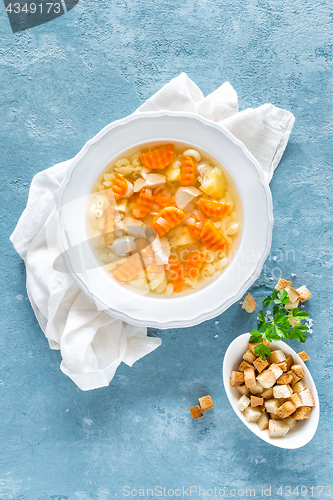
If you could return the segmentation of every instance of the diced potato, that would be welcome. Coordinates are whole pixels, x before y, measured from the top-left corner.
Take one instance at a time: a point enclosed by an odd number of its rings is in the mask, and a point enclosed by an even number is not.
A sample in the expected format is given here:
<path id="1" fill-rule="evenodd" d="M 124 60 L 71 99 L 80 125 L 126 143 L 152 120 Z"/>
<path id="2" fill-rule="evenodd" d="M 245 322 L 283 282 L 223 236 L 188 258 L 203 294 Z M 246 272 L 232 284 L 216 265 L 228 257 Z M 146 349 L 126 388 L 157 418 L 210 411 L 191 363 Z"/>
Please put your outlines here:
<path id="1" fill-rule="evenodd" d="M 180 236 L 177 239 L 177 241 L 173 242 L 172 246 L 174 247 L 178 247 L 190 244 L 195 244 L 198 242 L 192 236 L 188 228 L 189 227 L 184 227 L 181 232 Z"/>
<path id="2" fill-rule="evenodd" d="M 167 182 L 173 182 L 180 181 L 181 177 L 181 162 L 177 161 L 168 166 L 165 171 L 166 179 L 167 177 Z"/>
<path id="3" fill-rule="evenodd" d="M 224 196 L 226 185 L 226 181 L 225 176 L 221 169 L 215 166 L 214 168 L 207 177 L 205 177 L 202 181 L 200 188 L 203 192 L 215 198 L 221 198 Z"/>

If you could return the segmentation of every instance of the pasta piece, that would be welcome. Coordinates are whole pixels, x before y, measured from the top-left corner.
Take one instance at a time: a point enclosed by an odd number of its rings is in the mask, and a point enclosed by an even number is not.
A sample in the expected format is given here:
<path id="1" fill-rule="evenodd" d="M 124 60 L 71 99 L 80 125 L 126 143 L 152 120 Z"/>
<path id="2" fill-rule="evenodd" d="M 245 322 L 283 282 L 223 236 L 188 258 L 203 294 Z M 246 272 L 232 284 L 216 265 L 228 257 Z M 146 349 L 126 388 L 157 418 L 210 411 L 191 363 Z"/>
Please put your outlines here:
<path id="1" fill-rule="evenodd" d="M 221 233 L 209 219 L 205 224 L 201 233 L 201 239 L 207 249 L 215 251 L 221 250 L 225 250 L 228 246 L 228 242 Z"/>
<path id="2" fill-rule="evenodd" d="M 165 265 L 166 276 L 169 281 L 173 284 L 173 287 L 176 292 L 179 292 L 183 286 L 185 282 L 184 277 L 184 272 L 183 267 L 179 261 L 175 258 L 174 257 L 170 257 L 168 262 L 169 263 Z"/>
<path id="3" fill-rule="evenodd" d="M 195 239 L 200 240 L 200 238 L 201 232 L 207 219 L 204 214 L 200 211 L 198 210 L 194 210 L 191 214 L 189 218 L 187 219 L 186 223 L 188 226 L 191 234 Z"/>
<path id="4" fill-rule="evenodd" d="M 135 218 L 142 218 L 144 217 L 149 213 L 153 203 L 153 197 L 152 190 L 147 188 L 143 188 L 140 192 L 139 196 L 136 202 L 135 206 L 131 215 Z"/>
<path id="5" fill-rule="evenodd" d="M 154 170 L 159 169 L 163 169 L 171 163 L 173 159 L 174 153 L 174 144 L 170 144 L 160 147 L 146 153 L 140 154 L 140 159 L 142 164 L 147 167 Z"/>
<path id="6" fill-rule="evenodd" d="M 111 188 L 108 192 L 107 196 L 110 201 L 114 198 L 116 201 L 123 197 L 126 193 L 128 188 L 128 184 L 123 175 L 118 173 L 115 179 Z"/>
<path id="7" fill-rule="evenodd" d="M 211 200 L 203 198 L 201 198 L 199 204 L 200 202 L 200 207 L 201 209 L 206 215 L 216 217 L 221 217 L 225 215 L 230 211 L 231 207 L 231 205 L 226 203 L 215 200 Z"/>
<path id="8" fill-rule="evenodd" d="M 140 255 L 137 253 L 129 257 L 113 274 L 115 278 L 122 282 L 126 282 L 130 281 L 136 277 L 142 269 L 142 265 Z"/>
<path id="9" fill-rule="evenodd" d="M 181 186 L 188 186 L 194 183 L 194 182 L 196 178 L 196 167 L 193 159 L 189 156 L 184 156 L 183 158 L 181 176 Z"/>
<path id="10" fill-rule="evenodd" d="M 111 246 L 113 244 L 114 232 L 115 215 L 115 211 L 111 208 L 107 210 L 105 219 L 104 234 L 104 239 L 105 243 L 107 246 Z"/>
<path id="11" fill-rule="evenodd" d="M 172 206 L 176 207 L 176 203 L 174 199 L 162 190 L 160 191 L 154 195 L 154 203 L 159 206 L 159 207 L 164 208 Z"/>
<path id="12" fill-rule="evenodd" d="M 200 270 L 205 260 L 206 254 L 205 252 L 193 252 L 189 257 L 185 265 L 187 272 L 188 276 L 193 280 L 198 278 Z"/>
<path id="13" fill-rule="evenodd" d="M 168 207 L 163 209 L 153 218 L 152 222 L 151 227 L 156 230 L 159 237 L 160 237 L 167 233 L 171 229 L 175 227 L 186 218 L 186 214 L 182 210 L 175 207 Z"/>

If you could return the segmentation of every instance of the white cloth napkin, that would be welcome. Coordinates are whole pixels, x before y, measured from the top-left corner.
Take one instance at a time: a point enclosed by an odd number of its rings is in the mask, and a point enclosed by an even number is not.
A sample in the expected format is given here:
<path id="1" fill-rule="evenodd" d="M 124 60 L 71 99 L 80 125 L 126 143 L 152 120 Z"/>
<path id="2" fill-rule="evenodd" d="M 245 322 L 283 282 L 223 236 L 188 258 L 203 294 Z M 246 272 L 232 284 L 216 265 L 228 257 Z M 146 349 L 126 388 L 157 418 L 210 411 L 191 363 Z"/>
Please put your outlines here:
<path id="1" fill-rule="evenodd" d="M 147 337 L 147 328 L 131 326 L 97 309 L 96 305 L 87 298 L 68 274 L 56 272 L 53 268 L 53 262 L 59 254 L 56 241 L 56 231 L 55 210 L 57 193 L 66 172 L 73 160 L 67 160 L 39 173 L 32 179 L 27 206 L 10 238 L 16 250 L 25 262 L 27 278 L 27 294 L 39 323 L 47 338 L 52 349 L 60 349 L 62 357 L 60 368 L 67 375 L 83 390 L 89 390 L 108 385 L 122 361 L 131 366 L 136 361 L 160 345 L 161 340 L 154 337 Z M 294 116 L 289 112 L 268 104 L 259 107 L 238 112 L 238 101 L 236 92 L 229 83 L 225 83 L 205 98 L 200 89 L 183 73 L 167 84 L 138 109 L 137 112 L 163 110 L 186 111 L 196 113 L 220 124 L 243 142 L 259 162 L 269 182 L 286 146 L 294 121 Z"/>

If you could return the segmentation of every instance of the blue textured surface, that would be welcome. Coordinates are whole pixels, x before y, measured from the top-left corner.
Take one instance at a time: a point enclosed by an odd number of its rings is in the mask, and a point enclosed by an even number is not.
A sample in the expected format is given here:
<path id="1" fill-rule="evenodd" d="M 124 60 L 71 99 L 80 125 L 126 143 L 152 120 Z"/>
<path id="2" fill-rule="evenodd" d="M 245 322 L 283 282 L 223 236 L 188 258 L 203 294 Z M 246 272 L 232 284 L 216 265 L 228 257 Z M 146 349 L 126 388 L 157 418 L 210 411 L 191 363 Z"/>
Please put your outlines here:
<path id="1" fill-rule="evenodd" d="M 123 496 L 122 487 L 139 488 L 197 486 L 204 488 L 256 488 L 256 497 L 261 496 L 261 487 L 272 485 L 272 499 L 278 486 L 314 486 L 314 498 L 319 496 L 318 486 L 331 485 L 332 453 L 332 289 L 332 103 L 333 19 L 330 1 L 284 0 L 227 0 L 223 3 L 209 0 L 162 1 L 83 0 L 70 13 L 50 23 L 13 35 L 4 9 L 0 4 L 1 131 L 1 315 L 2 321 L 1 344 L 0 500 L 105 500 Z M 29 184 L 35 173 L 72 156 L 107 123 L 131 113 L 157 89 L 184 70 L 207 94 L 228 79 L 238 92 L 241 109 L 269 102 L 293 111 L 297 119 L 289 144 L 271 184 L 274 203 L 275 224 L 271 256 L 252 290 L 260 301 L 274 283 L 269 279 L 281 269 L 285 278 L 296 272 L 296 285 L 306 283 L 314 294 L 307 308 L 314 321 L 313 333 L 305 348 L 312 358 L 308 364 L 316 382 L 322 404 L 320 426 L 312 442 L 298 451 L 279 450 L 255 438 L 236 418 L 224 394 L 221 377 L 222 356 L 233 337 L 254 327 L 256 321 L 236 304 L 221 317 L 191 329 L 158 332 L 164 344 L 130 368 L 122 364 L 109 388 L 83 393 L 59 370 L 60 354 L 50 350 L 34 316 L 26 295 L 24 266 L 8 239 L 27 200 Z M 199 421 L 193 422 L 187 409 L 197 403 L 197 397 L 210 393 L 216 406 Z"/>

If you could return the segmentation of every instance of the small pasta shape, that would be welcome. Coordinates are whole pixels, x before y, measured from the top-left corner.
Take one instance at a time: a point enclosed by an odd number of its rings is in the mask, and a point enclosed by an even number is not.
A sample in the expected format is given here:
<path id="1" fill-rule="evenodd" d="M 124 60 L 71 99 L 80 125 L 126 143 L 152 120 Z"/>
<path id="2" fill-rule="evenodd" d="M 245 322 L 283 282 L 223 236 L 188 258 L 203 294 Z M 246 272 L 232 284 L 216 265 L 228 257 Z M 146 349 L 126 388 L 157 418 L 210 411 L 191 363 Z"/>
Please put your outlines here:
<path id="1" fill-rule="evenodd" d="M 97 218 L 98 218 L 102 217 L 104 212 L 103 209 L 99 208 L 97 208 L 95 212 L 96 219 Z"/>
<path id="2" fill-rule="evenodd" d="M 109 263 L 110 261 L 110 259 L 109 254 L 103 253 L 100 254 L 100 259 L 104 262 Z"/>
<path id="3" fill-rule="evenodd" d="M 117 264 L 115 263 L 109 262 L 111 263 L 106 264 L 104 267 L 104 269 L 108 272 L 112 272 L 117 266 Z"/>
<path id="4" fill-rule="evenodd" d="M 102 183 L 100 183 L 99 185 L 98 183 L 97 189 L 100 191 L 104 190 L 105 188 L 106 190 L 106 186 Z"/>
<path id="5" fill-rule="evenodd" d="M 139 159 L 139 158 L 142 153 L 141 151 L 138 151 L 134 153 L 130 156 L 130 162 L 133 163 L 133 161 L 137 160 L 135 159 Z"/>
<path id="6" fill-rule="evenodd" d="M 174 144 L 170 144 L 160 147 L 146 153 L 140 155 L 140 160 L 143 165 L 151 169 L 163 169 L 171 163 L 173 159 L 174 153 Z"/>
<path id="7" fill-rule="evenodd" d="M 103 177 L 104 179 L 104 181 L 110 181 L 114 180 L 115 176 L 113 173 L 105 173 Z"/>
<path id="8" fill-rule="evenodd" d="M 88 214 L 90 219 L 93 220 L 96 218 L 96 211 L 97 207 L 96 205 L 96 201 L 94 200 L 91 204 L 88 210 Z"/>
<path id="9" fill-rule="evenodd" d="M 141 164 L 140 160 L 137 158 L 132 161 L 132 165 L 134 168 L 134 169 L 140 166 Z"/>
<path id="10" fill-rule="evenodd" d="M 227 235 L 233 235 L 237 233 L 239 228 L 239 226 L 238 222 L 231 222 L 226 229 Z"/>
<path id="11" fill-rule="evenodd" d="M 103 184 L 105 187 L 106 188 L 110 188 L 112 185 L 112 181 L 110 180 L 105 180 L 103 183 Z"/>
<path id="12" fill-rule="evenodd" d="M 189 149 L 185 151 L 184 151 L 183 155 L 184 157 L 186 156 L 194 158 L 195 161 L 200 162 L 201 160 L 201 155 L 197 150 L 193 149 Z"/>
<path id="13" fill-rule="evenodd" d="M 124 167 L 125 166 L 130 165 L 130 161 L 126 158 L 121 158 L 117 160 L 116 160 L 114 165 L 115 165 L 116 168 Z"/>
<path id="14" fill-rule="evenodd" d="M 220 260 L 216 261 L 214 264 L 215 269 L 219 270 L 224 268 L 225 267 L 226 267 L 229 262 L 229 259 L 226 257 L 225 257 Z"/>
<path id="15" fill-rule="evenodd" d="M 102 217 L 98 220 L 98 228 L 102 230 L 103 228 L 104 230 L 105 224 L 105 219 L 106 218 Z"/>
<path id="16" fill-rule="evenodd" d="M 238 221 L 238 217 L 237 212 L 235 212 L 235 211 L 231 213 L 231 219 L 233 222 L 237 222 Z"/>
<path id="17" fill-rule="evenodd" d="M 115 168 L 115 171 L 124 175 L 128 175 L 132 173 L 134 171 L 134 167 L 131 165 L 126 165 L 128 166 L 118 167 L 120 168 Z"/>
<path id="18" fill-rule="evenodd" d="M 183 158 L 181 174 L 181 186 L 188 186 L 192 184 L 193 184 L 196 179 L 196 168 L 195 164 L 193 160 L 190 156 L 184 156 Z"/>
<path id="19" fill-rule="evenodd" d="M 174 287 L 172 283 L 169 283 L 166 288 L 165 292 L 165 296 L 166 298 L 170 298 L 172 296 L 174 289 Z"/>
<path id="20" fill-rule="evenodd" d="M 168 282 L 166 278 L 165 277 L 161 284 L 157 287 L 155 291 L 156 291 L 156 293 L 160 294 L 164 292 L 165 291 L 168 284 Z"/>

